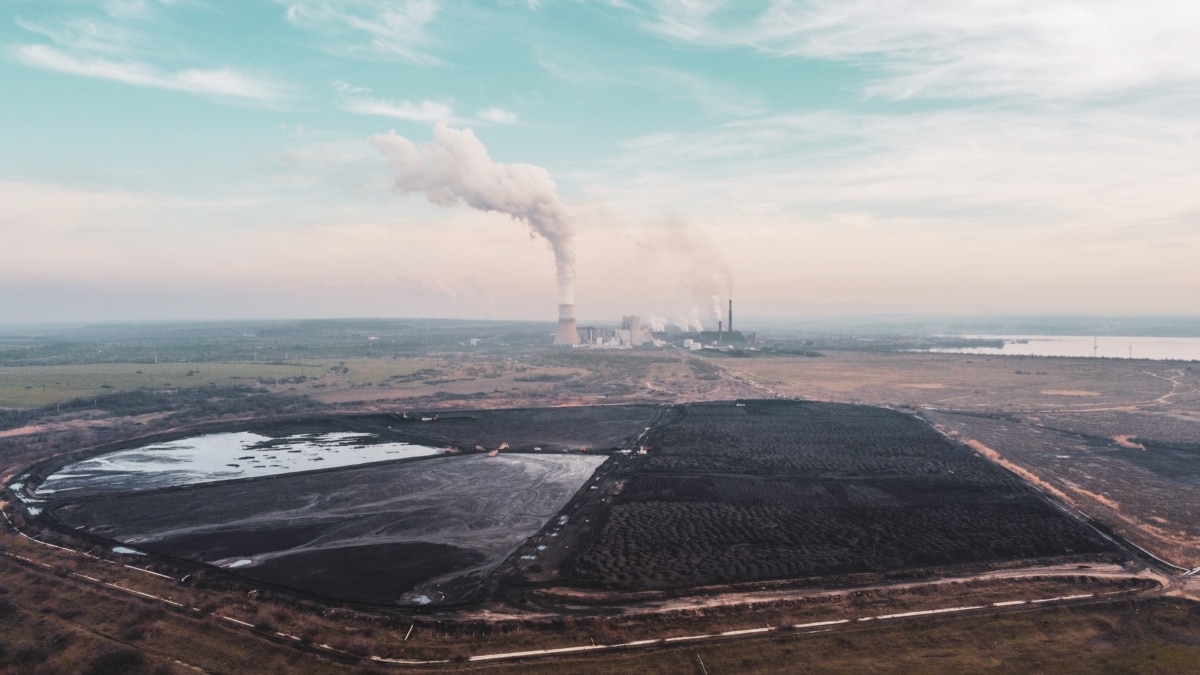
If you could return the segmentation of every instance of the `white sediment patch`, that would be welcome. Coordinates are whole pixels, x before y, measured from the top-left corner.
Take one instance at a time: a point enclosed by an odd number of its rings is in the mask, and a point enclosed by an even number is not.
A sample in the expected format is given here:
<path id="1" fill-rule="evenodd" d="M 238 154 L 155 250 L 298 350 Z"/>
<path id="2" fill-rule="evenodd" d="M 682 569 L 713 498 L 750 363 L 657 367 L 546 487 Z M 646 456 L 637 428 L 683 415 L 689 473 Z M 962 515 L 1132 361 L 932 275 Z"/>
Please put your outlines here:
<path id="1" fill-rule="evenodd" d="M 86 459 L 64 467 L 48 477 L 36 491 L 41 497 L 75 490 L 89 494 L 125 492 L 235 479 L 258 477 L 441 454 L 441 449 L 399 442 L 371 443 L 377 438 L 370 434 L 347 432 L 289 436 L 276 438 L 248 432 L 235 432 L 204 435 L 115 452 Z"/>

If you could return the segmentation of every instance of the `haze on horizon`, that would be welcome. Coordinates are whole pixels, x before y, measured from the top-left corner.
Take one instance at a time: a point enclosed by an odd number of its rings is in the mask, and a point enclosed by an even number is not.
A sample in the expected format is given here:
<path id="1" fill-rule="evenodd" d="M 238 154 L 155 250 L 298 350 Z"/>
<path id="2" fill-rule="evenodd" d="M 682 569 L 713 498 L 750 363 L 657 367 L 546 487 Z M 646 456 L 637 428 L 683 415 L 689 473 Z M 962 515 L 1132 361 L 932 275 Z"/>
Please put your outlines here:
<path id="1" fill-rule="evenodd" d="M 530 165 L 502 175 L 549 177 L 574 226 L 575 293 L 581 318 L 706 312 L 710 295 L 732 292 L 747 317 L 823 313 L 1200 315 L 1200 51 L 1200 5 L 1186 0 L 1083 3 L 1049 0 L 996 3 L 863 0 L 791 2 L 501 0 L 465 3 L 430 0 L 260 0 L 227 4 L 198 0 L 14 0 L 0 14 L 0 324 L 31 322 L 387 316 L 555 320 L 556 262 L 546 241 L 487 202 L 439 193 L 437 185 L 397 190 L 397 166 L 370 140 L 395 135 L 425 148 L 439 125 L 472 132 L 496 166 Z"/>

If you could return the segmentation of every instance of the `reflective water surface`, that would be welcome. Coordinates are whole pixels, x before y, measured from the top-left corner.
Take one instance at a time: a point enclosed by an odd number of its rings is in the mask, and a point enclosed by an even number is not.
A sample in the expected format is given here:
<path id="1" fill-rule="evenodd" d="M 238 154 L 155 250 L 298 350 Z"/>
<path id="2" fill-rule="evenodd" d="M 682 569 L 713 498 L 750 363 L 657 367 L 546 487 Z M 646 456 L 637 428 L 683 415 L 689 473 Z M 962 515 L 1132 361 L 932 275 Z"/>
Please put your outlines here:
<path id="1" fill-rule="evenodd" d="M 998 340 L 1004 340 L 1004 347 L 936 348 L 921 351 L 968 354 L 1119 358 L 1162 360 L 1200 360 L 1200 338 L 1174 338 L 1106 336 L 986 335 L 970 335 L 962 337 Z"/>
<path id="2" fill-rule="evenodd" d="M 64 467 L 48 477 L 36 491 L 40 497 L 69 491 L 73 494 L 105 494 L 194 484 L 214 481 L 256 477 L 440 454 L 444 450 L 424 446 L 393 442 L 380 443 L 375 435 L 350 432 L 294 435 L 276 438 L 248 432 L 211 434 L 144 446 L 93 457 Z"/>

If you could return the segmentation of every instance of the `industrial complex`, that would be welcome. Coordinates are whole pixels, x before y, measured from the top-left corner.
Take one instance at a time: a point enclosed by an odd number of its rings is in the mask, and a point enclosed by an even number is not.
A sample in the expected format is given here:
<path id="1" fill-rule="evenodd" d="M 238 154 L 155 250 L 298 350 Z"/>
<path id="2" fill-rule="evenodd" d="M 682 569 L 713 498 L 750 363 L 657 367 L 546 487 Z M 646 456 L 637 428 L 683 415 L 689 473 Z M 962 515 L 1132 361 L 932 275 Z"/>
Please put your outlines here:
<path id="1" fill-rule="evenodd" d="M 717 320 L 717 330 L 658 330 L 646 325 L 638 315 L 623 315 L 619 328 L 596 326 L 577 326 L 574 304 L 559 305 L 559 320 L 554 341 L 554 345 L 589 348 L 624 349 L 673 346 L 688 349 L 744 347 L 755 343 L 755 335 L 733 330 L 733 300 L 729 299 L 727 321 Z"/>

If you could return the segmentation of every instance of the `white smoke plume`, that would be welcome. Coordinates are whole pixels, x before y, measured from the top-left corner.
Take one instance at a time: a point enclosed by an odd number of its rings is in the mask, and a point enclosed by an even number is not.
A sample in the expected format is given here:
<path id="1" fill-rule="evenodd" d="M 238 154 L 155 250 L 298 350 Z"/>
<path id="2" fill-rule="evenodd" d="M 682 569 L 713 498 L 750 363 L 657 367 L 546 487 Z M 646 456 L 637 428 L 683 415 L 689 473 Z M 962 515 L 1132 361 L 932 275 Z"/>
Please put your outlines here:
<path id="1" fill-rule="evenodd" d="M 672 323 L 684 330 L 703 330 L 700 308 L 706 306 L 712 308 L 704 312 L 705 320 L 710 320 L 713 331 L 724 317 L 723 300 L 732 296 L 734 283 L 732 272 L 719 247 L 704 230 L 680 218 L 667 217 L 635 239 L 641 251 L 641 258 L 677 283 L 676 303 L 693 305 L 689 314 L 672 312 Z"/>
<path id="2" fill-rule="evenodd" d="M 440 122 L 434 129 L 434 141 L 418 145 L 392 131 L 371 137 L 368 141 L 381 151 L 395 172 L 394 187 L 403 192 L 422 192 L 430 202 L 442 206 L 452 206 L 461 202 L 474 209 L 504 213 L 527 224 L 532 234 L 546 239 L 554 253 L 559 304 L 574 304 L 574 222 L 557 196 L 557 186 L 544 168 L 527 164 L 502 164 L 491 159 L 485 147 L 469 129 L 453 129 Z"/>
<path id="3" fill-rule="evenodd" d="M 457 292 L 442 280 L 427 280 L 409 276 L 399 276 L 396 280 L 400 286 L 413 295 L 438 297 L 453 301 L 457 300 L 458 296 Z"/>
<path id="4" fill-rule="evenodd" d="M 672 313 L 672 324 L 677 327 L 680 331 L 687 332 L 690 328 L 689 319 L 681 312 L 677 310 Z"/>
<path id="5" fill-rule="evenodd" d="M 647 325 L 652 332 L 662 332 L 666 330 L 667 321 L 665 317 L 650 315 L 646 320 Z"/>

